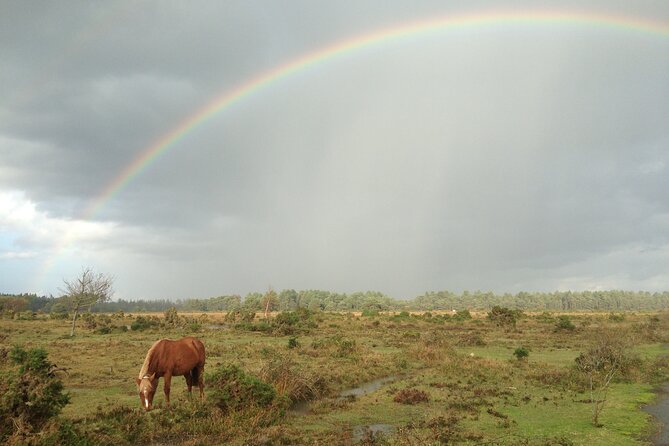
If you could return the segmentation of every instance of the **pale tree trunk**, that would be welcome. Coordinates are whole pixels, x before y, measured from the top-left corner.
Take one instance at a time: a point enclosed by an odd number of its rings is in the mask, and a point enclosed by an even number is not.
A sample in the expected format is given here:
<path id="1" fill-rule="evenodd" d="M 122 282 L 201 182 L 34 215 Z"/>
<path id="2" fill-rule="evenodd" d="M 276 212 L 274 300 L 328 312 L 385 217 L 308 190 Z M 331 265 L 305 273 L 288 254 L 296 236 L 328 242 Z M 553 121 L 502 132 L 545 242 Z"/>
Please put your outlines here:
<path id="1" fill-rule="evenodd" d="M 72 321 L 70 336 L 71 337 L 75 336 L 74 335 L 76 321 L 78 314 L 78 309 L 75 309 Z"/>
<path id="2" fill-rule="evenodd" d="M 270 305 L 270 299 L 267 299 L 264 316 L 266 320 L 268 318 L 268 314 Z"/>

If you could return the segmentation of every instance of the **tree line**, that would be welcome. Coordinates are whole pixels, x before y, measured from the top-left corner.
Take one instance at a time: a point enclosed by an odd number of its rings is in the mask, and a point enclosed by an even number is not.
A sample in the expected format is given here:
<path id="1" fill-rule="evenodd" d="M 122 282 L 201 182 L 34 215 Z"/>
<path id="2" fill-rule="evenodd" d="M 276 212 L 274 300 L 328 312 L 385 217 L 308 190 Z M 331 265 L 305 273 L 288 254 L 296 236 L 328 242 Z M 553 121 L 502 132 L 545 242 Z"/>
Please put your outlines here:
<path id="1" fill-rule="evenodd" d="M 420 310 L 424 311 L 443 310 L 489 310 L 496 306 L 529 311 L 649 311 L 669 308 L 669 292 L 656 292 L 613 290 L 605 291 L 526 292 L 498 294 L 480 291 L 456 293 L 448 291 L 428 292 L 409 300 L 395 299 L 377 291 L 342 293 L 319 290 L 297 290 L 288 289 L 277 292 L 272 290 L 263 293 L 257 292 L 250 293 L 243 297 L 239 295 L 225 295 L 208 298 L 194 298 L 174 300 L 163 299 L 153 300 L 144 299 L 132 300 L 121 299 L 97 303 L 91 306 L 92 312 L 162 312 L 174 307 L 180 311 L 231 311 L 235 310 L 258 311 L 290 311 L 299 308 L 324 311 L 363 311 L 368 310 L 387 311 Z M 68 311 L 65 297 L 41 296 L 33 294 L 0 294 L 0 311 L 22 312 L 26 311 L 37 312 Z"/>

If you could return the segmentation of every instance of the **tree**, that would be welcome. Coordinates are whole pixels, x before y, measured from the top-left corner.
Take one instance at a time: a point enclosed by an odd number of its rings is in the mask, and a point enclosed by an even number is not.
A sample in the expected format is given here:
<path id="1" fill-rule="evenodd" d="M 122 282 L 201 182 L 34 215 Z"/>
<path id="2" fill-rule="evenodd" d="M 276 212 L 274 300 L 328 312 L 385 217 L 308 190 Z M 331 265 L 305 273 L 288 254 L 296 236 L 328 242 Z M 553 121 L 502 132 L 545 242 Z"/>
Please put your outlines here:
<path id="1" fill-rule="evenodd" d="M 77 278 L 70 280 L 63 280 L 65 286 L 61 290 L 65 295 L 65 300 L 69 305 L 70 310 L 73 313 L 71 331 L 70 336 L 74 336 L 76 321 L 79 313 L 85 309 L 89 309 L 93 304 L 109 301 L 113 293 L 113 277 L 105 275 L 101 273 L 96 273 L 90 268 L 85 268 Z"/>
<path id="2" fill-rule="evenodd" d="M 599 418 L 607 399 L 607 395 L 610 384 L 614 377 L 629 360 L 628 355 L 628 348 L 624 334 L 614 331 L 605 331 L 600 333 L 593 346 L 586 352 L 579 355 L 575 360 L 577 369 L 587 377 L 587 383 L 590 393 L 590 401 L 593 407 L 592 416 L 592 424 L 597 427 L 601 426 Z"/>
<path id="3" fill-rule="evenodd" d="M 264 317 L 267 319 L 269 312 L 276 309 L 279 303 L 278 297 L 275 291 L 270 287 L 266 294 L 262 297 L 261 303 L 264 309 Z"/>

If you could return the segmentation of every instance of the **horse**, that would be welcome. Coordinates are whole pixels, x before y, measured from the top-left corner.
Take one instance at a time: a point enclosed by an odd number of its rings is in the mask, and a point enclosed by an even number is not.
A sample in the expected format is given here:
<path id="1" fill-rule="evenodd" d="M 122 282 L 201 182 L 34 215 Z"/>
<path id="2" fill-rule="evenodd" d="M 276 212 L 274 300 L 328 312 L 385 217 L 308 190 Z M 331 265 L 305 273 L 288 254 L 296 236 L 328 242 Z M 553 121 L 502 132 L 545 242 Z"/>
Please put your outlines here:
<path id="1" fill-rule="evenodd" d="M 141 404 L 147 411 L 151 409 L 158 382 L 160 377 L 164 377 L 164 390 L 167 407 L 170 405 L 169 396 L 172 376 L 184 375 L 188 388 L 189 396 L 192 396 L 192 385 L 197 382 L 200 392 L 200 398 L 204 398 L 204 381 L 203 377 L 205 361 L 205 348 L 201 341 L 193 337 L 186 337 L 179 340 L 162 339 L 154 343 L 149 350 L 136 380 Z"/>

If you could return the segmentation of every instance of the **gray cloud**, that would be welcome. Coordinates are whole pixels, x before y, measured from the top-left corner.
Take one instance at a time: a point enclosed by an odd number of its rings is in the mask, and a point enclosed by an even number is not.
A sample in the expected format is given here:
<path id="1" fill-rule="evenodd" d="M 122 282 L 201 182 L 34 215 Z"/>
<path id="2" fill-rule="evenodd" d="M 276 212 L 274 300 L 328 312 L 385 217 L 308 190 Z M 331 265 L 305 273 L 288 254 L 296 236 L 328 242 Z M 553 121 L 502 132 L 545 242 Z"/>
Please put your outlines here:
<path id="1" fill-rule="evenodd" d="M 489 289 L 496 290 L 615 287 L 666 289 L 669 277 L 658 265 L 667 260 L 669 137 L 669 38 L 620 28 L 564 24 L 477 27 L 415 35 L 341 55 L 277 81 L 204 122 L 155 160 L 92 217 L 99 224 L 114 223 L 83 242 L 74 237 L 41 287 L 47 291 L 57 288 L 56 273 L 67 274 L 67 266 L 91 262 L 114 273 L 125 297 L 178 297 L 243 292 L 267 287 L 322 288 L 344 291 L 378 289 L 402 298 L 432 289 Z M 123 2 L 54 7 L 21 2 L 0 15 L 0 58 L 9 62 L 0 79 L 0 190 L 21 191 L 36 206 L 43 226 L 80 218 L 82 211 L 145 149 L 217 96 L 270 69 L 336 42 L 376 30 L 440 15 L 489 10 L 487 3 L 423 3 L 353 2 L 345 4 L 239 2 L 174 4 Z M 34 251 L 34 233 L 7 222 L 0 248 L 13 255 L 0 256 L 4 271 L 40 269 L 20 256 L 21 247 Z M 629 15 L 662 23 L 669 21 L 669 7 L 652 1 L 612 7 L 605 2 L 592 2 L 588 7 L 608 14 Z M 14 279 L 9 272 L 0 282 L 0 290 L 26 291 L 29 281 Z M 495 10 L 555 7 L 555 3 L 515 2 Z M 43 230 L 58 239 L 63 232 Z"/>

